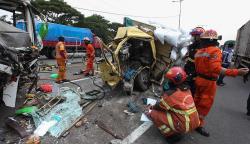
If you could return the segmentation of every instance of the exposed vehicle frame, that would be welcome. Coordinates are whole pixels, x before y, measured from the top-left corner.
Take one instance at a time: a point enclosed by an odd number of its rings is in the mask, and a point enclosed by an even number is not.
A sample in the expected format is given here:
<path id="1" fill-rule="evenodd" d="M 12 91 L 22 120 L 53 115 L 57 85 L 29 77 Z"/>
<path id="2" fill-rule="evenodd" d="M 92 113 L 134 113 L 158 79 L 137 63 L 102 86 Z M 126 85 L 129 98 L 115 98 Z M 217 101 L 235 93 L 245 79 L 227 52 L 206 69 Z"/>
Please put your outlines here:
<path id="1" fill-rule="evenodd" d="M 146 29 L 142 27 L 119 27 L 117 34 L 112 43 L 108 46 L 104 46 L 104 50 L 105 49 L 110 52 L 111 58 L 107 56 L 103 52 L 104 58 L 98 62 L 101 70 L 101 76 L 104 82 L 108 84 L 109 86 L 114 87 L 119 83 L 123 83 L 123 87 L 125 91 L 129 94 L 131 94 L 135 86 L 139 91 L 144 91 L 148 89 L 152 82 L 156 83 L 161 84 L 163 79 L 163 75 L 167 69 L 171 66 L 172 62 L 170 57 L 172 46 L 166 44 L 162 45 L 159 41 L 155 40 L 153 35 L 153 31 Z"/>
<path id="2" fill-rule="evenodd" d="M 0 40 L 1 55 L 0 60 L 1 67 L 5 67 L 5 69 L 1 68 L 0 73 L 0 88 L 1 98 L 3 94 L 3 100 L 7 106 L 15 107 L 15 103 L 17 91 L 19 87 L 26 83 L 27 81 L 31 82 L 31 86 L 28 91 L 30 91 L 36 83 L 38 78 L 38 72 L 39 68 L 38 63 L 39 51 L 43 48 L 38 46 L 40 41 L 39 40 L 36 33 L 34 21 L 35 15 L 36 14 L 41 16 L 39 12 L 31 5 L 29 0 L 0 0 L 0 9 L 12 13 L 12 20 L 11 25 L 1 21 L 1 25 L 2 25 L 4 29 L 0 30 L 1 34 Z M 17 21 L 21 19 L 26 23 L 25 31 L 20 30 L 15 28 Z"/>

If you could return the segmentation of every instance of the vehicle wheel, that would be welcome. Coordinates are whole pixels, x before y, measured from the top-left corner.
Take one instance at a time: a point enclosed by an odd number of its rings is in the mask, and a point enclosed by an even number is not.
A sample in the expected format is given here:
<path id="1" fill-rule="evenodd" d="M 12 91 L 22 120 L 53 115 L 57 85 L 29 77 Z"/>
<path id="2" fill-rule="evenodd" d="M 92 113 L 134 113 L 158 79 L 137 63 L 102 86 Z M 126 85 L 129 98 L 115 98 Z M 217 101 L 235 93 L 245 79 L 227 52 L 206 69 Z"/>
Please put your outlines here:
<path id="1" fill-rule="evenodd" d="M 41 53 L 41 55 L 44 55 L 48 58 L 50 58 L 50 53 L 49 48 L 45 47 L 44 47 Z"/>
<path id="2" fill-rule="evenodd" d="M 50 51 L 50 55 L 51 59 L 55 59 L 56 57 L 56 51 L 57 50 L 53 49 Z"/>
<path id="3" fill-rule="evenodd" d="M 150 74 L 149 69 L 144 69 L 136 76 L 135 81 L 135 86 L 138 90 L 143 91 L 145 91 L 149 88 L 150 84 Z"/>

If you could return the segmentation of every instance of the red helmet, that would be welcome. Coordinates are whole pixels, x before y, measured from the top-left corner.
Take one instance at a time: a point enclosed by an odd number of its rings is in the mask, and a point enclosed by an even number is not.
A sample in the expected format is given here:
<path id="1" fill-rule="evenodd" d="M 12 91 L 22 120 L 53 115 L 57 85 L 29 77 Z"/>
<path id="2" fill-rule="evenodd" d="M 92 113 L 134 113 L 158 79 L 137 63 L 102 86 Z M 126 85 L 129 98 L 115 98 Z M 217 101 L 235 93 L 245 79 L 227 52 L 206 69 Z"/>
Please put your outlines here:
<path id="1" fill-rule="evenodd" d="M 216 31 L 211 29 L 210 30 L 206 30 L 205 32 L 201 34 L 200 38 L 203 39 L 218 39 L 218 35 Z"/>
<path id="2" fill-rule="evenodd" d="M 170 80 L 175 84 L 179 84 L 183 83 L 186 79 L 187 76 L 185 70 L 184 72 L 183 68 L 179 67 L 172 67 L 165 75 L 166 78 Z"/>
<path id="3" fill-rule="evenodd" d="M 190 35 L 195 36 L 196 35 L 200 35 L 205 32 L 205 29 L 201 27 L 197 27 L 193 29 L 190 33 Z"/>

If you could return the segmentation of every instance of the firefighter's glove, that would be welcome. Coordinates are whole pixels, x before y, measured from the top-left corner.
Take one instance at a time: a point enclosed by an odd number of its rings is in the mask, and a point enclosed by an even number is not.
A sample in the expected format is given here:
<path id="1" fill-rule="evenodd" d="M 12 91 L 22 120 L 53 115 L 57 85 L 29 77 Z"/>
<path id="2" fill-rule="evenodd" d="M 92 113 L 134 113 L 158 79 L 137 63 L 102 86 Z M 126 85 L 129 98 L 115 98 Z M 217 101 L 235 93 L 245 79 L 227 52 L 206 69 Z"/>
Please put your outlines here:
<path id="1" fill-rule="evenodd" d="M 241 68 L 239 69 L 238 70 L 238 75 L 241 76 L 246 76 L 244 75 L 248 74 L 249 70 L 248 68 Z"/>

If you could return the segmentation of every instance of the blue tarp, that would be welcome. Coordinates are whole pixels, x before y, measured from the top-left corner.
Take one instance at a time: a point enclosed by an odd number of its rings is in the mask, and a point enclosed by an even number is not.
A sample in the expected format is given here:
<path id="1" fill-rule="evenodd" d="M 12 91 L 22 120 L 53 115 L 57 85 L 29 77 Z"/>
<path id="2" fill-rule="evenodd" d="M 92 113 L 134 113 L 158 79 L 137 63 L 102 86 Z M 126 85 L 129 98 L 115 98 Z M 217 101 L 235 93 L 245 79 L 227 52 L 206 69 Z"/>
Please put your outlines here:
<path id="1" fill-rule="evenodd" d="M 82 28 L 69 26 L 63 25 L 62 24 L 48 23 L 48 32 L 44 40 L 47 41 L 58 41 L 58 37 L 61 36 L 63 36 L 64 37 L 66 42 L 79 42 L 80 40 L 82 41 L 84 37 L 88 37 L 92 42 L 93 40 L 93 34 L 90 29 L 86 28 Z M 16 27 L 20 29 L 25 30 L 25 23 L 23 22 L 18 22 L 16 26 Z M 42 24 L 41 22 L 37 21 L 36 24 L 36 31 L 40 31 L 39 30 Z"/>

